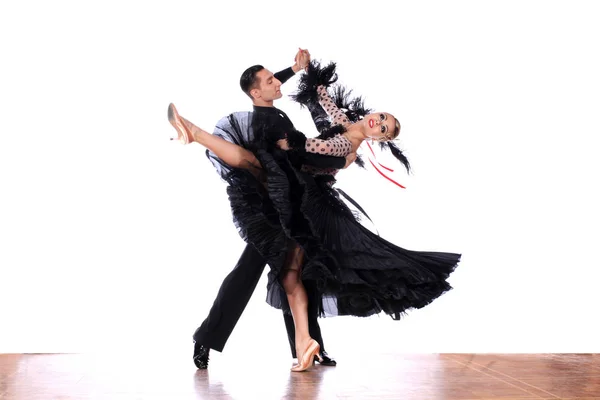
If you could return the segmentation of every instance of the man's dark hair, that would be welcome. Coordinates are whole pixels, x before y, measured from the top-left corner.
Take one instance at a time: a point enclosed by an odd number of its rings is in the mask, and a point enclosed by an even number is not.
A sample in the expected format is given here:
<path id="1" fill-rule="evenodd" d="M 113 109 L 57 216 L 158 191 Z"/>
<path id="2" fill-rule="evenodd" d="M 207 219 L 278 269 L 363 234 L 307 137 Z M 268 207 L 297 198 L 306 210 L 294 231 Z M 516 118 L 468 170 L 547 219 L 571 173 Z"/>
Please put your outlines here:
<path id="1" fill-rule="evenodd" d="M 250 93 L 250 91 L 256 87 L 258 83 L 257 73 L 265 68 L 261 65 L 254 65 L 245 70 L 242 74 L 240 80 L 240 86 L 243 91 L 252 99 L 253 99 Z"/>

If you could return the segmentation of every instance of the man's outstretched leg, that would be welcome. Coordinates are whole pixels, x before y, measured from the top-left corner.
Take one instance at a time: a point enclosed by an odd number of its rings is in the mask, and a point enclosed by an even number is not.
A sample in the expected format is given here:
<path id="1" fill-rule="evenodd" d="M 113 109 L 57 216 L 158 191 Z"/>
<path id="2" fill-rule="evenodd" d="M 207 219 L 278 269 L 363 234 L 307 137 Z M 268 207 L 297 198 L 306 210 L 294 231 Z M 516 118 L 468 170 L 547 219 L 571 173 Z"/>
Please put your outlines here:
<path id="1" fill-rule="evenodd" d="M 194 334 L 194 353 L 193 360 L 198 369 L 206 369 L 208 365 L 209 354 L 210 348 L 221 352 L 253 293 L 265 267 L 266 263 L 264 259 L 252 245 L 247 245 L 235 267 L 224 280 L 221 286 L 208 316 Z"/>

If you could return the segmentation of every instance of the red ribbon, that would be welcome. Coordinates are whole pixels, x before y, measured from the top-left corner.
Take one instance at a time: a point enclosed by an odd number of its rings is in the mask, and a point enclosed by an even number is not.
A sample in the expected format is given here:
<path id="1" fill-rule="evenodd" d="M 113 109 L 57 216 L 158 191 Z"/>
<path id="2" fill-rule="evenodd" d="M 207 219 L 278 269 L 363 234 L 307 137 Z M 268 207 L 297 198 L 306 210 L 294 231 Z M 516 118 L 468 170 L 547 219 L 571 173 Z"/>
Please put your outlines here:
<path id="1" fill-rule="evenodd" d="M 371 164 L 375 169 L 380 174 L 385 178 L 387 179 L 401 188 L 405 188 L 405 187 L 394 180 L 390 178 L 381 171 L 369 157 L 369 160 Z M 394 170 L 383 165 L 377 161 L 375 153 L 372 148 L 369 142 L 365 141 L 375 160 L 381 167 L 391 172 L 395 171 Z"/>

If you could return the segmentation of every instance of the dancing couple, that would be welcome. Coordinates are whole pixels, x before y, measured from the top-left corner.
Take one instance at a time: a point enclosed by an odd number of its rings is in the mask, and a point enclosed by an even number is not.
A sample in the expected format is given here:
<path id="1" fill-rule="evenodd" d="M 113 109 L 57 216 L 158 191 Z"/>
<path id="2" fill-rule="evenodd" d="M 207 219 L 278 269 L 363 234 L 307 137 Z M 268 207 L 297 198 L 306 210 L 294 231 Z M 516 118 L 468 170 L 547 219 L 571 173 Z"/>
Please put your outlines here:
<path id="1" fill-rule="evenodd" d="M 227 184 L 227 190 L 235 225 L 247 245 L 235 268 L 225 279 L 207 318 L 194 334 L 194 362 L 198 368 L 207 368 L 209 349 L 221 351 L 255 288 L 264 268 L 268 263 L 267 303 L 282 310 L 293 357 L 298 359 L 291 371 L 305 371 L 318 361 L 323 365 L 336 365 L 335 361 L 325 352 L 318 316 L 350 315 L 364 317 L 383 312 L 397 320 L 407 309 L 424 307 L 451 288 L 447 280 L 460 261 L 460 254 L 440 252 L 411 251 L 395 245 L 366 229 L 359 221 L 367 215 L 357 203 L 335 186 L 336 173 L 354 163 L 365 165 L 356 152 L 364 141 L 376 142 L 389 150 L 410 172 L 410 163 L 394 141 L 399 137 L 401 127 L 398 119 L 388 112 L 369 112 L 360 97 L 352 98 L 351 92 L 336 83 L 335 62 L 324 66 L 311 60 L 308 51 L 299 49 L 293 66 L 275 74 L 260 65 L 251 66 L 241 75 L 240 86 L 253 102 L 253 112 L 235 112 L 221 119 L 212 134 L 200 128 L 178 114 L 173 104 L 169 104 L 168 117 L 183 144 L 196 142 L 207 148 L 206 154 Z M 319 135 L 310 139 L 296 129 L 285 113 L 274 106 L 274 101 L 282 97 L 281 86 L 297 72 L 302 73 L 293 99 L 309 110 Z M 356 205 L 360 212 L 353 212 L 341 197 Z M 383 207 L 392 207 L 393 201 L 382 199 Z"/>

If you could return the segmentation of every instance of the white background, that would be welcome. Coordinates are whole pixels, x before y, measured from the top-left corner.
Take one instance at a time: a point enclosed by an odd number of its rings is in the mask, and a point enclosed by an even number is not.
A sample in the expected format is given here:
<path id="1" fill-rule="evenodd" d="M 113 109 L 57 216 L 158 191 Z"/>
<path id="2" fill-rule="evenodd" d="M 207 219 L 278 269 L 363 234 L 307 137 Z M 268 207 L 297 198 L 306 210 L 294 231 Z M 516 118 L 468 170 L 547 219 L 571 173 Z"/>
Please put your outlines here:
<path id="1" fill-rule="evenodd" d="M 395 114 L 402 123 L 401 143 L 415 170 L 407 176 L 398 165 L 394 176 L 408 188 L 398 189 L 374 172 L 353 167 L 339 174 L 339 186 L 365 206 L 383 237 L 407 249 L 461 252 L 464 258 L 450 281 L 456 289 L 398 323 L 387 317 L 324 319 L 321 324 L 329 353 L 342 354 L 358 345 L 381 352 L 600 352 L 600 328 L 595 326 L 600 300 L 598 289 L 598 146 L 600 98 L 599 14 L 593 1 L 413 2 L 307 2 L 195 2 L 39 1 L 3 2 L 0 8 L 0 352 L 50 352 L 166 350 L 191 354 L 191 335 L 207 314 L 221 282 L 235 264 L 244 246 L 232 223 L 224 185 L 197 144 L 183 146 L 167 139 L 175 133 L 166 119 L 167 103 L 174 102 L 182 114 L 210 132 L 219 118 L 233 111 L 250 110 L 250 101 L 239 89 L 239 76 L 245 68 L 258 62 L 275 72 L 291 65 L 298 47 L 308 48 L 314 58 L 338 63 L 340 81 L 366 97 L 367 106 Z M 268 345 L 277 353 L 289 352 L 281 313 L 265 304 L 265 275 L 229 342 L 225 354 L 258 344 Z M 307 136 L 315 135 L 309 114 L 284 97 L 278 104 Z M 284 95 L 294 92 L 295 77 L 283 87 Z M 380 158 L 394 165 L 387 153 Z"/>

